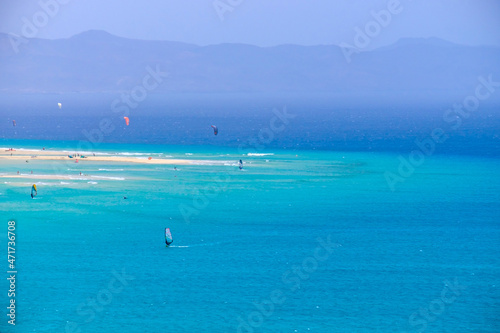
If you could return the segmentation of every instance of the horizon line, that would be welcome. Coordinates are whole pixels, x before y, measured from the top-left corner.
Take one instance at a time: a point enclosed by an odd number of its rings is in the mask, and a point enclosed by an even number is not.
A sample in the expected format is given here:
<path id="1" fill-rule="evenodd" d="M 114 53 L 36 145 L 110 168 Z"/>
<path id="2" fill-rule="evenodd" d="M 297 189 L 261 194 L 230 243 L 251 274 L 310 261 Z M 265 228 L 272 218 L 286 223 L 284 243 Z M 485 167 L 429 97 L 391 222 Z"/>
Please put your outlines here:
<path id="1" fill-rule="evenodd" d="M 159 39 L 143 39 L 120 36 L 101 29 L 90 29 L 75 34 L 69 37 L 48 38 L 38 37 L 34 37 L 30 38 L 18 35 L 11 32 L 4 32 L 0 31 L 0 34 L 22 38 L 29 40 L 47 40 L 51 41 L 62 40 L 68 40 L 78 36 L 93 33 L 99 33 L 117 38 L 125 39 L 133 41 L 156 42 L 162 42 L 177 43 L 200 47 L 205 47 L 223 45 L 243 45 L 261 48 L 269 48 L 285 46 L 314 47 L 330 47 L 332 46 L 340 48 L 343 46 L 335 44 L 312 44 L 308 45 L 304 44 L 288 43 L 284 43 L 267 46 L 263 46 L 254 44 L 239 42 L 223 42 L 212 44 L 198 44 L 182 41 Z M 434 40 L 460 47 L 487 47 L 500 48 L 500 46 L 492 44 L 470 45 L 457 43 L 438 37 L 432 36 L 434 37 L 401 37 L 395 42 L 371 48 L 369 47 L 359 51 L 370 51 L 394 46 L 406 40 L 420 41 L 430 41 Z"/>

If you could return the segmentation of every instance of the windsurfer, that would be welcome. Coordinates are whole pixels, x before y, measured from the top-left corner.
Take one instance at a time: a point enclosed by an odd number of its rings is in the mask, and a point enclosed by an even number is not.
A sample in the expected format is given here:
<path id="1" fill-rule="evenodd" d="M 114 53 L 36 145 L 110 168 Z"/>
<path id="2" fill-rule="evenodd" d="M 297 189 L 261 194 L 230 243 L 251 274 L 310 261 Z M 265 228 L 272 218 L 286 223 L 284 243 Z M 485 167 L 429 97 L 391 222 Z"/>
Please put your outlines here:
<path id="1" fill-rule="evenodd" d="M 165 239 L 166 247 L 169 247 L 170 245 L 173 241 L 173 239 L 169 228 L 166 228 L 165 231 Z"/>

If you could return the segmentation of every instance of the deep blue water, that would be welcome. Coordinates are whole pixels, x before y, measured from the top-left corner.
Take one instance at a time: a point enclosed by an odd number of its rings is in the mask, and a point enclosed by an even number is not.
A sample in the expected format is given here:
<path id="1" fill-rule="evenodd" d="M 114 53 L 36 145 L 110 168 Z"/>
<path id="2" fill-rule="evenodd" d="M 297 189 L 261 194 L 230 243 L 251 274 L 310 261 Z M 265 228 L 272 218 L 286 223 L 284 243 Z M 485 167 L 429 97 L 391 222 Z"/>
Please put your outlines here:
<path id="1" fill-rule="evenodd" d="M 422 99 L 419 104 L 404 104 L 388 99 L 385 103 L 357 100 L 348 103 L 341 98 L 310 96 L 296 96 L 266 97 L 250 94 L 221 96 L 201 95 L 187 95 L 175 96 L 151 95 L 133 108 L 114 106 L 113 101 L 120 101 L 120 94 L 49 94 L 45 95 L 0 95 L 0 114 L 5 118 L 0 124 L 0 138 L 38 140 L 82 140 L 81 146 L 86 150 L 97 149 L 103 143 L 153 144 L 158 145 L 195 145 L 239 148 L 243 152 L 258 152 L 270 148 L 309 150 L 407 152 L 416 149 L 416 142 L 430 138 L 435 129 L 441 129 L 445 138 L 444 142 L 437 144 L 435 154 L 500 156 L 500 114 L 499 101 L 493 99 L 482 102 L 479 108 L 469 116 L 446 117 L 446 111 L 464 98 L 449 99 L 439 102 L 430 103 Z M 218 125 L 220 135 L 215 138 L 210 125 Z M 130 117 L 130 126 L 126 126 L 123 116 Z M 64 106 L 60 109 L 56 106 L 59 101 Z"/>

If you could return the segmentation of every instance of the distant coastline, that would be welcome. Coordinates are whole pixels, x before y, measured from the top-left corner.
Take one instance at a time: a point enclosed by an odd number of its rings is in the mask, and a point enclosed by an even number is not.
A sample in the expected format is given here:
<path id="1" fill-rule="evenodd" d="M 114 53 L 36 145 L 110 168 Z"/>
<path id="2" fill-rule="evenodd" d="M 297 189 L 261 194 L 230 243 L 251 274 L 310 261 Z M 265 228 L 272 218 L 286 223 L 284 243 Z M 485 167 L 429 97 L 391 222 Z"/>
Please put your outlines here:
<path id="1" fill-rule="evenodd" d="M 354 54 L 349 63 L 344 57 L 342 47 L 335 45 L 319 45 L 315 46 L 283 45 L 272 47 L 260 47 L 243 44 L 223 44 L 204 46 L 168 41 L 150 41 L 121 38 L 102 31 L 88 31 L 66 39 L 55 40 L 39 39 L 29 39 L 15 52 L 8 34 L 0 33 L 0 55 L 2 59 L 2 75 L 0 79 L 0 92 L 18 93 L 127 92 L 146 81 L 149 93 L 220 93 L 265 92 L 269 93 L 286 92 L 332 92 L 351 93 L 384 92 L 398 95 L 403 92 L 439 91 L 443 94 L 452 94 L 457 91 L 467 91 L 479 75 L 493 74 L 496 80 L 500 72 L 500 48 L 491 46 L 467 46 L 455 44 L 436 38 L 405 38 L 390 46 Z M 32 54 L 37 54 L 35 63 Z"/>

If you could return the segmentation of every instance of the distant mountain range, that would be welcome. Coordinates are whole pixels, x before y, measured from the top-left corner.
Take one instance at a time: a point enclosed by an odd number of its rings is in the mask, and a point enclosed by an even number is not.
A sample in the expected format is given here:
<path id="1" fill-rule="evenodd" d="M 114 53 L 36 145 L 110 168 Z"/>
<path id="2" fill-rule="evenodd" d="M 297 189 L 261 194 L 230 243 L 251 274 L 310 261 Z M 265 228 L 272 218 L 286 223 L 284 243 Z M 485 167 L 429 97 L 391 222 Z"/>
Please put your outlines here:
<path id="1" fill-rule="evenodd" d="M 341 48 L 333 45 L 311 46 L 285 45 L 273 47 L 259 47 L 241 44 L 226 44 L 202 46 L 177 42 L 135 40 L 118 37 L 102 31 L 89 31 L 69 38 L 56 40 L 34 39 L 23 40 L 16 53 L 11 35 L 0 34 L 0 92 L 60 93 L 67 92 L 110 92 L 129 91 L 140 86 L 159 92 L 324 92 L 337 93 L 378 92 L 470 91 L 477 83 L 477 76 L 491 74 L 500 82 L 500 48 L 461 46 L 437 39 L 404 39 L 391 46 L 354 54 L 350 63 L 346 61 Z M 155 85 L 155 80 L 146 77 L 156 70 L 169 75 L 161 74 L 161 84 Z"/>

